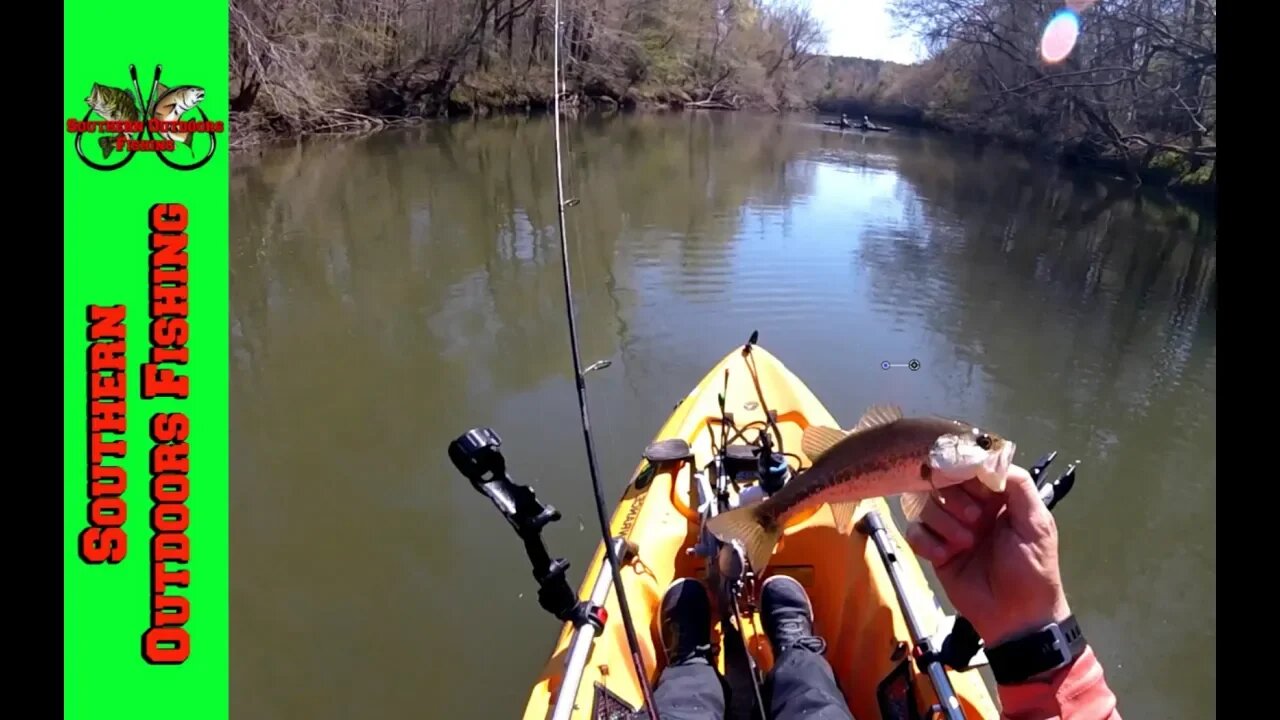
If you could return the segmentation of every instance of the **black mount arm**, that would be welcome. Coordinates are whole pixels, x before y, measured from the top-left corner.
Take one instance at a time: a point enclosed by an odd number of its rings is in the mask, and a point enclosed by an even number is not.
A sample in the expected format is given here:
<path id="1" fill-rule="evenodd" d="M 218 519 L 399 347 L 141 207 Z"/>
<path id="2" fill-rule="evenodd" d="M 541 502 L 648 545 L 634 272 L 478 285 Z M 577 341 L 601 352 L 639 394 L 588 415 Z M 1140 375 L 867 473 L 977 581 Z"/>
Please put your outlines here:
<path id="1" fill-rule="evenodd" d="M 476 490 L 490 499 L 521 539 L 532 567 L 532 575 L 539 584 L 538 597 L 540 606 L 559 619 L 579 625 L 588 622 L 596 626 L 597 632 L 603 627 L 603 615 L 584 601 L 578 601 L 565 576 L 570 564 L 562 558 L 551 558 L 542 537 L 542 528 L 562 517 L 554 506 L 543 505 L 529 487 L 515 483 L 507 473 L 505 459 L 500 451 L 501 439 L 491 428 L 473 428 L 452 441 L 448 448 L 449 457 L 459 472 L 467 478 Z"/>

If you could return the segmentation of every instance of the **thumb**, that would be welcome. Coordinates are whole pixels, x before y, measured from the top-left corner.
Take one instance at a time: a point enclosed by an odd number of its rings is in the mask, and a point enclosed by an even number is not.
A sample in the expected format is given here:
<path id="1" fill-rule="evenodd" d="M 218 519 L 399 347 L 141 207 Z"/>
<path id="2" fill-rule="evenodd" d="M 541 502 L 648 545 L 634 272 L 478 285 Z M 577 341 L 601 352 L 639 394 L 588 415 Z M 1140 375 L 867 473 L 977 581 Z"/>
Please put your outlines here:
<path id="1" fill-rule="evenodd" d="M 1031 539 L 1043 536 L 1052 532 L 1054 521 L 1052 514 L 1045 505 L 1033 480 L 1026 470 L 1017 466 L 1011 466 L 1007 478 L 1006 491 L 1007 515 L 1013 529 L 1024 538 Z"/>

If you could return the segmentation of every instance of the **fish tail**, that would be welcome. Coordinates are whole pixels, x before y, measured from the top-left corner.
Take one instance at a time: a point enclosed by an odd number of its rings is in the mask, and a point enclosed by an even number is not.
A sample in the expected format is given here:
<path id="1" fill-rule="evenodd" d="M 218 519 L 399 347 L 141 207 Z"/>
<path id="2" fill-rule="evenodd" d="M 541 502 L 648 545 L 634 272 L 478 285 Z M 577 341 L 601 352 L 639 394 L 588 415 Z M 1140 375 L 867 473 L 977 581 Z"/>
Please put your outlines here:
<path id="1" fill-rule="evenodd" d="M 707 522 L 707 530 L 723 542 L 728 543 L 737 540 L 742 546 L 751 568 L 757 575 L 763 572 L 769 561 L 781 533 L 781 528 L 775 523 L 763 520 L 758 512 L 758 506 L 749 506 L 731 510 L 713 517 Z"/>

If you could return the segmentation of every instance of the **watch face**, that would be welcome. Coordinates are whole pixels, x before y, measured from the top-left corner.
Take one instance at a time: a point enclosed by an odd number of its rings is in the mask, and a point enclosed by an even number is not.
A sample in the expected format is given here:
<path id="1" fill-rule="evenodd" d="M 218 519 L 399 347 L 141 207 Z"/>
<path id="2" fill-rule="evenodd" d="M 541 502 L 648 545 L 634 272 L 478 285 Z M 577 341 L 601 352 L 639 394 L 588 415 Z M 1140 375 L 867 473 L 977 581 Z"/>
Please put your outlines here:
<path id="1" fill-rule="evenodd" d="M 998 647 L 987 649 L 987 655 L 991 668 L 999 683 L 1016 682 L 1069 665 L 1074 658 L 1075 654 L 1063 628 L 1056 623 L 1027 636 L 1007 642 Z"/>
<path id="2" fill-rule="evenodd" d="M 1056 669 L 1071 663 L 1072 655 L 1067 638 L 1059 625 L 1055 624 L 1046 629 L 1052 634 L 1052 639 L 1047 642 L 1045 650 L 1046 660 L 1052 662 L 1049 658 L 1056 657 L 1056 661 L 1047 669 Z"/>

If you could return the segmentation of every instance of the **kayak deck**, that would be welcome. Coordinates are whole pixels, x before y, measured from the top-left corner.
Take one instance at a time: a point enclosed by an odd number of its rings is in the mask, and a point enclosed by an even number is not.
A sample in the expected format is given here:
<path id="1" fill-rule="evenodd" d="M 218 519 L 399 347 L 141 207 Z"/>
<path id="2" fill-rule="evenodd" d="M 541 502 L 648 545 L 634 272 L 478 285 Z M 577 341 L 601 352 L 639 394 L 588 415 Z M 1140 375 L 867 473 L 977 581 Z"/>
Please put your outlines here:
<path id="1" fill-rule="evenodd" d="M 706 578 L 707 558 L 688 552 L 699 540 L 698 489 L 692 474 L 712 460 L 713 440 L 718 443 L 721 423 L 718 395 L 725 390 L 726 411 L 733 415 L 733 423 L 751 439 L 767 420 L 752 373 L 752 365 L 767 408 L 774 412 L 784 446 L 773 450 L 802 457 L 801 434 L 808 425 L 841 426 L 801 380 L 764 349 L 753 344 L 749 358 L 738 347 L 711 370 L 675 409 L 654 440 L 682 439 L 689 444 L 698 465 L 640 462 L 612 516 L 610 532 L 633 543 L 636 554 L 620 571 L 650 683 L 655 687 L 665 663 L 657 616 L 663 592 L 676 577 Z M 829 506 L 824 505 L 793 522 L 786 530 L 761 580 L 778 572 L 796 578 L 811 596 L 815 615 L 815 632 L 827 640 L 826 657 L 856 719 L 882 718 L 877 689 L 891 674 L 909 672 L 921 717 L 936 698 L 926 675 L 920 673 L 910 654 L 912 638 L 889 576 L 873 542 L 855 530 L 840 534 Z M 643 703 L 615 593 L 611 588 L 604 605 L 609 618 L 592 647 L 576 696 L 573 717 L 608 717 L 592 712 L 599 703 L 638 709 Z M 944 618 L 920 566 L 902 538 L 884 498 L 862 501 L 854 519 L 877 510 L 898 548 L 903 580 L 926 632 L 932 632 Z M 559 693 L 573 627 L 566 623 L 528 698 L 524 719 L 546 719 Z M 995 718 L 999 715 L 984 681 L 976 670 L 948 674 L 967 718 Z M 774 660 L 757 611 L 738 627 L 762 673 L 768 671 Z M 611 573 L 599 544 L 579 588 L 579 599 L 586 599 L 600 572 Z M 725 673 L 726 642 L 716 621 L 711 632 L 720 672 Z"/>

